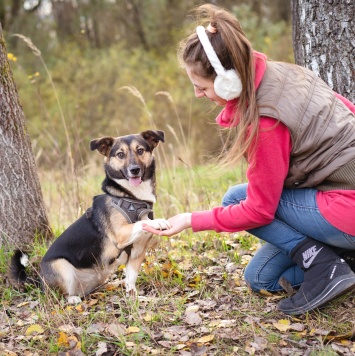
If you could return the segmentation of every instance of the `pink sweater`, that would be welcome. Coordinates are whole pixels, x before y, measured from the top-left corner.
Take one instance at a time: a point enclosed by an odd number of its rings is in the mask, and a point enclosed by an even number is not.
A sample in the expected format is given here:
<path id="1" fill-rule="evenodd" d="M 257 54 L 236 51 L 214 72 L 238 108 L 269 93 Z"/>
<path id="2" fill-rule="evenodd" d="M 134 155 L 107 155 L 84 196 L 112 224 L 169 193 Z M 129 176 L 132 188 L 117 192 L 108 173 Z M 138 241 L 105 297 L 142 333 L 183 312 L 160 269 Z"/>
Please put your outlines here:
<path id="1" fill-rule="evenodd" d="M 211 210 L 192 212 L 192 231 L 214 230 L 218 232 L 235 232 L 263 226 L 272 222 L 282 193 L 284 182 L 288 172 L 292 144 L 290 134 L 287 127 L 281 123 L 275 126 L 276 120 L 268 117 L 260 117 L 260 129 L 255 154 L 246 172 L 248 182 L 247 199 L 239 204 L 223 207 L 216 207 Z M 348 234 L 355 235 L 355 190 L 335 190 L 325 192 L 317 191 L 317 203 L 321 213 L 326 220 L 334 226 Z M 238 100 L 229 101 L 216 120 L 222 126 L 229 128 Z M 266 57 L 262 54 L 256 52 L 256 78 L 255 83 L 257 88 L 265 71 L 265 63 Z M 355 105 L 340 95 L 336 94 L 355 115 Z"/>

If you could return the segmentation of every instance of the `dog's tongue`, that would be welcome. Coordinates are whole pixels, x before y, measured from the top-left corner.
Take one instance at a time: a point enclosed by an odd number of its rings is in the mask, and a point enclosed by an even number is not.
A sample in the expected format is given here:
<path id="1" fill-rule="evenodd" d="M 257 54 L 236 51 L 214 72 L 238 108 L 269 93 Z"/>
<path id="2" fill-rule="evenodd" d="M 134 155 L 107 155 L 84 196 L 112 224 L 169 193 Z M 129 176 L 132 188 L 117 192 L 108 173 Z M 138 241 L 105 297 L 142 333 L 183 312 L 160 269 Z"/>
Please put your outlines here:
<path id="1" fill-rule="evenodd" d="M 136 187 L 140 185 L 141 183 L 141 177 L 136 177 L 134 178 L 129 178 L 129 184 Z"/>

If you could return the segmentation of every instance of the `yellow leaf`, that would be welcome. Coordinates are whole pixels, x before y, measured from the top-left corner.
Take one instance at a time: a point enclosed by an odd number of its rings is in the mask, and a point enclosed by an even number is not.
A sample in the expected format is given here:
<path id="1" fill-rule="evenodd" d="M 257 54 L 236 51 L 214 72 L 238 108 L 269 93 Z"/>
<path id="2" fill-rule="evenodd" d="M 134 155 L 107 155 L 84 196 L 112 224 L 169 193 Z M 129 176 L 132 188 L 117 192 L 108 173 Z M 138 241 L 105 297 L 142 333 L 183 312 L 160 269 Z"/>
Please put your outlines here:
<path id="1" fill-rule="evenodd" d="M 205 336 L 204 336 L 198 339 L 197 342 L 200 343 L 206 343 L 210 342 L 214 339 L 214 335 L 207 335 Z"/>
<path id="2" fill-rule="evenodd" d="M 316 329 L 312 328 L 309 333 L 310 336 L 313 336 L 315 333 Z"/>
<path id="3" fill-rule="evenodd" d="M 258 292 L 261 294 L 267 296 L 273 296 L 273 294 L 266 290 L 263 289 Z"/>
<path id="4" fill-rule="evenodd" d="M 144 272 L 148 275 L 150 275 L 154 273 L 154 265 L 151 263 L 147 264 L 149 263 L 145 263 L 143 266 L 143 268 Z"/>
<path id="5" fill-rule="evenodd" d="M 144 321 L 148 322 L 152 321 L 152 315 L 148 314 L 147 315 L 143 317 Z"/>
<path id="6" fill-rule="evenodd" d="M 61 331 L 59 333 L 59 338 L 58 336 L 57 343 L 58 345 L 68 347 L 69 345 L 68 339 L 68 335 L 65 333 Z"/>
<path id="7" fill-rule="evenodd" d="M 167 272 L 171 270 L 172 269 L 172 265 L 171 261 L 168 262 L 163 264 L 161 268 L 163 271 Z"/>
<path id="8" fill-rule="evenodd" d="M 196 275 L 198 276 L 194 277 L 193 281 L 196 283 L 197 283 L 201 282 L 202 278 L 201 279 L 201 275 Z"/>
<path id="9" fill-rule="evenodd" d="M 131 326 L 127 328 L 126 331 L 127 334 L 134 333 L 138 333 L 140 330 L 141 329 L 135 326 Z"/>
<path id="10" fill-rule="evenodd" d="M 19 308 L 29 304 L 29 302 L 27 301 L 25 302 L 23 302 L 17 305 L 16 307 Z"/>
<path id="11" fill-rule="evenodd" d="M 84 310 L 83 305 L 80 304 L 76 306 L 75 309 L 79 312 L 84 312 Z"/>
<path id="12" fill-rule="evenodd" d="M 129 347 L 135 347 L 136 346 L 134 342 L 126 342 L 126 346 Z"/>
<path id="13" fill-rule="evenodd" d="M 33 324 L 35 325 L 32 325 L 27 329 L 25 333 L 28 337 L 28 335 L 36 334 L 40 334 L 44 333 L 44 329 L 39 325 L 37 324 Z"/>
<path id="14" fill-rule="evenodd" d="M 290 321 L 285 319 L 282 319 L 277 322 L 273 323 L 273 326 L 278 329 L 278 330 L 284 332 L 291 328 Z"/>

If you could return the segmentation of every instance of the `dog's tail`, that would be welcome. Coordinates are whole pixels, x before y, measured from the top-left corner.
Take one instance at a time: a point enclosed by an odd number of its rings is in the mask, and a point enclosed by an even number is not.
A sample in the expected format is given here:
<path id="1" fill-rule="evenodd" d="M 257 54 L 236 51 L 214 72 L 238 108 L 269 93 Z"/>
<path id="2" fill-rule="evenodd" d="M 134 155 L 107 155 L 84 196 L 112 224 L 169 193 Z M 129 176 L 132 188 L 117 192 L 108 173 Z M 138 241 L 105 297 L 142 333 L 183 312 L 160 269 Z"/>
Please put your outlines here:
<path id="1" fill-rule="evenodd" d="M 14 287 L 22 288 L 26 285 L 31 285 L 36 287 L 40 287 L 41 285 L 40 279 L 35 279 L 27 275 L 26 268 L 29 264 L 29 259 L 27 254 L 18 249 L 14 251 L 14 255 L 12 256 L 9 267 L 8 276 L 11 285 L 16 286 Z"/>

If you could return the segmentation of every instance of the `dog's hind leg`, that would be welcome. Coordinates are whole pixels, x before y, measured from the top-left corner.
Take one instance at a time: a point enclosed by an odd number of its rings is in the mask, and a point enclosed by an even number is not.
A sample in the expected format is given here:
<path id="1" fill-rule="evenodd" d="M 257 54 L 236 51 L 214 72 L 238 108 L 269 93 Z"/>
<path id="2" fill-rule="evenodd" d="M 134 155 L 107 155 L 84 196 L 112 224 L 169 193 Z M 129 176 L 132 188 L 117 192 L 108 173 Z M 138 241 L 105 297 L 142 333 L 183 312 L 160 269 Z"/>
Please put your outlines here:
<path id="1" fill-rule="evenodd" d="M 79 295 L 84 295 L 85 293 L 81 284 L 78 280 L 76 273 L 76 269 L 71 263 L 64 259 L 58 259 L 50 263 L 42 264 L 41 269 L 42 274 L 44 279 L 46 283 L 50 287 L 59 287 L 61 291 L 66 297 L 68 303 L 73 304 L 81 303 L 81 299 Z"/>

